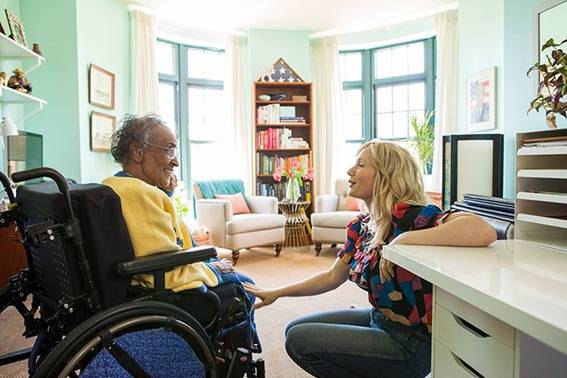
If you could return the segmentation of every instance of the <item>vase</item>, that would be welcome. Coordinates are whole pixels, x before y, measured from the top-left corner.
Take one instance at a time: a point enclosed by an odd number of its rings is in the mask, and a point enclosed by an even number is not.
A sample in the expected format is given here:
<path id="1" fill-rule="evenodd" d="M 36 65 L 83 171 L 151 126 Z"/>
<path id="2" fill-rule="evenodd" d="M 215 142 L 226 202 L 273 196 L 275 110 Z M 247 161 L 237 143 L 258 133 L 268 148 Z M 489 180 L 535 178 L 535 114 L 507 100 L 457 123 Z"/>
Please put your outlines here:
<path id="1" fill-rule="evenodd" d="M 549 113 L 546 117 L 546 122 L 549 128 L 554 129 L 556 129 L 557 128 L 556 117 L 554 113 Z"/>
<path id="2" fill-rule="evenodd" d="M 286 188 L 286 198 L 293 202 L 297 202 L 299 200 L 300 196 L 300 189 L 298 179 L 294 177 L 293 177 L 288 180 Z"/>

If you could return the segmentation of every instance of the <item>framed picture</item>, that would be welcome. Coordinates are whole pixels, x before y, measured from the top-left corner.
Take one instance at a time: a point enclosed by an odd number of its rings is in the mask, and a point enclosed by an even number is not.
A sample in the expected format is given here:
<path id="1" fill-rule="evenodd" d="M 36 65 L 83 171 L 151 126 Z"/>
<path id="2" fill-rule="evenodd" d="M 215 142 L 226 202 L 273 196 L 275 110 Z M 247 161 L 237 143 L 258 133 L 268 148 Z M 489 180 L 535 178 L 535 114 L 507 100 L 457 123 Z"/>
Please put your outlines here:
<path id="1" fill-rule="evenodd" d="M 444 210 L 449 210 L 456 201 L 462 201 L 465 194 L 476 194 L 501 197 L 503 192 L 503 152 L 504 138 L 502 134 L 460 134 L 456 135 L 444 135 L 442 152 L 443 156 L 442 169 L 442 205 Z"/>
<path id="2" fill-rule="evenodd" d="M 23 24 L 20 18 L 12 13 L 7 9 L 5 9 L 7 19 L 11 34 L 10 37 L 19 43 L 28 48 L 28 42 L 24 30 Z"/>
<path id="3" fill-rule="evenodd" d="M 116 123 L 116 119 L 114 116 L 93 111 L 92 110 L 90 120 L 90 134 L 91 150 L 97 152 L 109 152 L 111 145 L 111 137 L 115 131 Z"/>
<path id="4" fill-rule="evenodd" d="M 468 131 L 476 131 L 494 129 L 496 126 L 496 109 L 495 105 L 496 87 L 496 67 L 492 67 L 470 76 L 467 80 L 467 100 L 466 104 L 467 118 L 467 123 Z"/>
<path id="5" fill-rule="evenodd" d="M 89 68 L 89 102 L 94 105 L 108 109 L 114 109 L 115 105 L 115 75 L 112 73 L 98 66 L 91 64 Z"/>

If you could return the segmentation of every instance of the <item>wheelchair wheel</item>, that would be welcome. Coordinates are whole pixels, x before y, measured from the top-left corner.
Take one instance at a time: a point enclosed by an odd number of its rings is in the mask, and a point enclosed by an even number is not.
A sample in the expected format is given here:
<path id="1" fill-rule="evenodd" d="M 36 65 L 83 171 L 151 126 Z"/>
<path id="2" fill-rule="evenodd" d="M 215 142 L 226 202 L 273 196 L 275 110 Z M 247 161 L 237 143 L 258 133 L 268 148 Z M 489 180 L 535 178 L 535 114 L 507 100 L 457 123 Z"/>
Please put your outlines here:
<path id="1" fill-rule="evenodd" d="M 56 346 L 40 365 L 33 377 L 100 377 L 104 376 L 121 377 L 189 377 L 215 377 L 215 362 L 212 345 L 202 326 L 189 314 L 177 307 L 166 303 L 150 301 L 140 301 L 115 306 L 95 315 L 76 328 Z"/>

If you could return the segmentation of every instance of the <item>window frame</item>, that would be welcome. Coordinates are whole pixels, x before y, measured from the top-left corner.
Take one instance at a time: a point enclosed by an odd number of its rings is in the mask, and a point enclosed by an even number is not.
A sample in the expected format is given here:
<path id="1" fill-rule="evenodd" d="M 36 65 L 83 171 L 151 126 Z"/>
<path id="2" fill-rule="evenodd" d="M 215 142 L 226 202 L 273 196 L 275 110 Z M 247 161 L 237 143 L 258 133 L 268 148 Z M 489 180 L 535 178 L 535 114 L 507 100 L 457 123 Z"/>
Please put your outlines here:
<path id="1" fill-rule="evenodd" d="M 389 86 L 421 82 L 425 82 L 425 111 L 432 111 L 435 106 L 436 55 L 435 57 L 436 40 L 435 36 L 423 39 L 420 39 L 368 49 L 348 50 L 340 51 L 339 54 L 361 53 L 361 64 L 362 80 L 356 81 L 342 81 L 342 85 L 343 91 L 351 89 L 362 89 L 362 119 L 363 123 L 362 128 L 362 139 L 345 139 L 345 143 L 354 143 L 361 144 L 376 138 L 377 134 L 376 126 L 375 105 L 375 89 L 381 86 Z M 379 50 L 416 43 L 419 42 L 424 42 L 424 73 L 376 79 L 374 75 L 375 62 L 374 57 L 375 52 Z M 401 138 L 388 138 L 389 141 L 411 141 L 413 138 L 409 136 Z"/>
<path id="2" fill-rule="evenodd" d="M 163 43 L 168 44 L 174 47 L 174 55 L 175 75 L 170 75 L 158 72 L 158 79 L 160 84 L 173 84 L 176 90 L 175 97 L 175 115 L 176 127 L 180 144 L 179 149 L 180 155 L 181 175 L 180 179 L 184 182 L 188 195 L 192 195 L 191 160 L 191 144 L 211 144 L 216 142 L 213 140 L 191 140 L 189 137 L 189 112 L 188 93 L 190 87 L 208 88 L 224 90 L 224 80 L 214 80 L 195 78 L 189 77 L 188 64 L 189 66 L 188 55 L 189 49 L 194 49 L 226 53 L 225 49 L 183 44 L 162 39 L 158 39 L 158 43 Z"/>

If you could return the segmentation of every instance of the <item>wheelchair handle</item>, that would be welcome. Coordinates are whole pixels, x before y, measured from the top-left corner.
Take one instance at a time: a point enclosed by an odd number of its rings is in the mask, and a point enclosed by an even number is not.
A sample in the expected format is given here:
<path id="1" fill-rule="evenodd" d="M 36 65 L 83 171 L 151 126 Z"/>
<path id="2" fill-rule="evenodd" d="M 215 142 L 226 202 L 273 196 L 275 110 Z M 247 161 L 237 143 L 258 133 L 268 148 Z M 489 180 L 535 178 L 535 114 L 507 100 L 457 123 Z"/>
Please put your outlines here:
<path id="1" fill-rule="evenodd" d="M 15 200 L 12 189 L 10 180 L 9 179 L 3 172 L 0 172 L 0 180 L 7 194 L 8 198 L 11 203 L 15 203 Z"/>
<path id="2" fill-rule="evenodd" d="M 14 182 L 20 182 L 43 177 L 51 178 L 56 184 L 59 190 L 64 197 L 66 214 L 68 219 L 71 220 L 75 218 L 71 203 L 69 192 L 69 187 L 67 181 L 63 175 L 56 170 L 48 167 L 42 167 L 13 173 L 11 177 Z"/>

